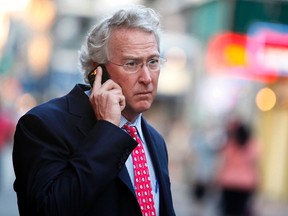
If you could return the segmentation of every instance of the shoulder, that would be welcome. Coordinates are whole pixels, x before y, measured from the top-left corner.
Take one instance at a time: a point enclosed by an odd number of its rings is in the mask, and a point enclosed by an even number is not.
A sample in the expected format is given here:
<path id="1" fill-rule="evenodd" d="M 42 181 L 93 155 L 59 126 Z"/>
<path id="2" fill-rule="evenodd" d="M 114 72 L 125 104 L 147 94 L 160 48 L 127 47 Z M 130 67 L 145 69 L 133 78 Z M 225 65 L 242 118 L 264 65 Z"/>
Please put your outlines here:
<path id="1" fill-rule="evenodd" d="M 87 97 L 84 92 L 85 88 L 81 85 L 76 85 L 69 93 L 60 97 L 54 98 L 50 100 L 38 105 L 27 112 L 22 118 L 26 116 L 36 116 L 40 118 L 41 119 L 49 120 L 50 119 L 61 117 L 68 113 L 71 108 L 72 107 L 77 105 L 74 104 L 83 104 L 84 99 L 88 100 Z"/>
<path id="2" fill-rule="evenodd" d="M 26 117 L 27 116 L 37 116 L 40 118 L 50 118 L 59 113 L 63 112 L 63 111 L 67 106 L 66 96 L 62 96 L 64 97 L 55 98 L 43 103 L 36 106 L 27 112 L 21 119 Z"/>

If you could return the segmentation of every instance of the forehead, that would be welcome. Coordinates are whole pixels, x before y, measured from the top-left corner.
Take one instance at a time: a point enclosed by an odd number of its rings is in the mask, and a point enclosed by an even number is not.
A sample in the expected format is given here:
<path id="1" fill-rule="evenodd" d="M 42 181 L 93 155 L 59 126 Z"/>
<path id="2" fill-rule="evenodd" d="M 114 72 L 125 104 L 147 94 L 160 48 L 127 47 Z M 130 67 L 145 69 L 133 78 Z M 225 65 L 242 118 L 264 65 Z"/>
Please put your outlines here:
<path id="1" fill-rule="evenodd" d="M 150 55 L 155 55 L 159 54 L 157 41 L 153 33 L 151 32 L 146 32 L 142 30 L 137 29 L 133 29 L 122 28 L 112 31 L 112 33 L 108 43 L 108 48 L 109 56 L 112 57 L 135 56 Z"/>

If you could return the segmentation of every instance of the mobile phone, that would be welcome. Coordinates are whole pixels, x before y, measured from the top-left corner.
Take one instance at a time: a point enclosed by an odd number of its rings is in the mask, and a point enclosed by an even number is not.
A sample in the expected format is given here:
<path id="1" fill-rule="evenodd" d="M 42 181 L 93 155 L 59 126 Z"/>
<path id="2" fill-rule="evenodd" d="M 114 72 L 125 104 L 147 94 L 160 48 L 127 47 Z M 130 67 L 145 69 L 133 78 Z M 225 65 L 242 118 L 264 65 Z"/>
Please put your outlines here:
<path id="1" fill-rule="evenodd" d="M 109 79 L 110 79 L 109 73 L 108 73 L 106 68 L 104 64 L 102 64 L 98 65 L 102 68 L 102 79 L 101 83 L 103 84 L 105 82 Z M 92 88 L 95 80 L 96 73 L 96 69 L 97 67 L 93 69 L 88 75 L 88 80 L 91 86 Z"/>

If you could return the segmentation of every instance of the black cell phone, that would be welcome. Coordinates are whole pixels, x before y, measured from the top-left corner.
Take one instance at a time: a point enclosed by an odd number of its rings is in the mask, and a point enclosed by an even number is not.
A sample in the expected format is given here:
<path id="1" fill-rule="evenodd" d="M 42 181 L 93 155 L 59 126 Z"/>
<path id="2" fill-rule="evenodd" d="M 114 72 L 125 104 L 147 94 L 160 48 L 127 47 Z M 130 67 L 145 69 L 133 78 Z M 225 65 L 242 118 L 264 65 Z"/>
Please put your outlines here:
<path id="1" fill-rule="evenodd" d="M 103 84 L 105 82 L 109 79 L 110 79 L 109 73 L 108 73 L 106 68 L 104 64 L 102 64 L 98 65 L 102 68 L 102 79 L 101 83 Z M 96 73 L 96 69 L 97 67 L 93 69 L 88 75 L 88 80 L 91 86 L 92 88 L 95 80 Z"/>

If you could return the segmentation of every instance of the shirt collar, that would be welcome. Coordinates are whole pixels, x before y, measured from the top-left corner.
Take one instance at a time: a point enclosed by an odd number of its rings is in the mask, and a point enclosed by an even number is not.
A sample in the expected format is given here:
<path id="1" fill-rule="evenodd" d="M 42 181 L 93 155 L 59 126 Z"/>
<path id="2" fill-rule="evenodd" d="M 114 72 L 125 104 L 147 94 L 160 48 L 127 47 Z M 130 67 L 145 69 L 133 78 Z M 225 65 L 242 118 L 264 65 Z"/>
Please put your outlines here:
<path id="1" fill-rule="evenodd" d="M 138 129 L 136 130 L 140 130 L 141 128 L 141 120 L 142 114 L 143 113 L 139 114 L 135 121 L 134 122 L 134 123 L 129 122 L 123 115 L 121 115 L 120 122 L 120 123 L 119 127 L 122 128 L 126 123 L 131 126 L 134 126 Z"/>

